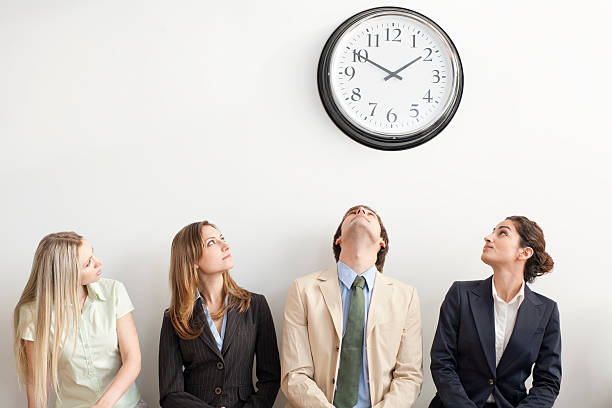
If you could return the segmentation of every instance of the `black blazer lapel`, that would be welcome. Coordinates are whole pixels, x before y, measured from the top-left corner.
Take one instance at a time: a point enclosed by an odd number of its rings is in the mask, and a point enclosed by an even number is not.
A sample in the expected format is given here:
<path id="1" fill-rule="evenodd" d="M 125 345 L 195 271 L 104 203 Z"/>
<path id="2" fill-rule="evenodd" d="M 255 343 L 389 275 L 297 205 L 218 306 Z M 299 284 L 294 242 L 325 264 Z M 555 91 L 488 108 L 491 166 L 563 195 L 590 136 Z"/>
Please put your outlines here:
<path id="1" fill-rule="evenodd" d="M 468 293 L 470 301 L 470 306 L 477 330 L 482 348 L 492 375 L 496 373 L 495 366 L 495 339 L 494 316 L 494 310 L 492 294 L 492 277 L 490 277 Z"/>
<path id="2" fill-rule="evenodd" d="M 519 308 L 513 331 L 498 366 L 498 372 L 502 372 L 507 364 L 517 359 L 525 348 L 524 345 L 530 342 L 535 331 L 538 327 L 543 312 L 540 306 L 542 304 L 526 284 L 524 292 L 525 298 Z"/>
<path id="3" fill-rule="evenodd" d="M 227 308 L 226 311 L 227 317 L 225 335 L 223 341 L 222 349 L 222 353 L 224 356 L 236 336 L 236 331 L 239 325 L 240 318 L 239 314 L 240 313 L 233 308 Z"/>
<path id="4" fill-rule="evenodd" d="M 199 339 L 207 346 L 220 358 L 222 359 L 222 356 L 220 352 L 216 342 L 212 334 L 205 315 L 201 301 L 201 297 L 197 299 L 194 308 L 193 314 L 196 327 L 202 327 L 202 332 L 199 336 Z"/>

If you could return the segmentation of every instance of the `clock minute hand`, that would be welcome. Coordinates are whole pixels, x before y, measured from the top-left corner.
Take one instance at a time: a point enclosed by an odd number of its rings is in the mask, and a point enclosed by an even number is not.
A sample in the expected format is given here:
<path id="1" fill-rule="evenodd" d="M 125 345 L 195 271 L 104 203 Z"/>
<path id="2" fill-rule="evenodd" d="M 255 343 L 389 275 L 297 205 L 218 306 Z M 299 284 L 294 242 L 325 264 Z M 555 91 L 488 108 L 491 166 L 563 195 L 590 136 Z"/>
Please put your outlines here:
<path id="1" fill-rule="evenodd" d="M 414 63 L 421 59 L 421 56 L 420 56 L 416 58 L 403 66 L 397 70 L 393 72 L 387 72 L 390 74 L 383 79 L 386 81 L 397 74 Z"/>
<path id="2" fill-rule="evenodd" d="M 385 79 L 386 80 L 389 78 L 394 77 L 399 78 L 397 79 L 402 80 L 402 77 L 394 73 L 382 66 L 378 64 L 366 57 L 365 60 L 375 66 L 389 74 Z"/>

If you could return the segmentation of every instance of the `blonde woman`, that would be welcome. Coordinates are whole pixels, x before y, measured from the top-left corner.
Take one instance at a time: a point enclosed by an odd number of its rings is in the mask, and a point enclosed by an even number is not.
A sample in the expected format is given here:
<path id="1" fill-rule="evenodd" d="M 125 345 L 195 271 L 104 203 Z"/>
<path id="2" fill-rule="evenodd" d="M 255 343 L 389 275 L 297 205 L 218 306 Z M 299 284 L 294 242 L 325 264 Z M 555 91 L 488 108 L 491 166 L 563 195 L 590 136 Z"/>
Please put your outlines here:
<path id="1" fill-rule="evenodd" d="M 240 288 L 230 276 L 229 271 L 234 265 L 229 246 L 218 229 L 212 224 L 205 221 L 190 224 L 177 233 L 172 243 L 171 254 L 170 279 L 172 294 L 171 304 L 164 316 L 160 339 L 159 354 L 159 375 L 160 405 L 164 408 L 205 408 L 218 407 L 237 408 L 272 407 L 280 387 L 280 364 L 273 320 L 265 297 Z M 255 356 L 256 360 L 257 392 L 254 388 L 252 375 Z"/>
<path id="2" fill-rule="evenodd" d="M 73 408 L 88 407 L 101 408 L 105 407 L 128 408 L 148 406 L 141 398 L 135 382 L 141 367 L 141 358 L 137 333 L 131 312 L 134 308 L 122 283 L 109 279 L 101 279 L 101 261 L 94 256 L 92 246 L 79 235 L 73 232 L 61 232 L 48 235 L 41 240 L 35 254 L 30 278 L 14 311 L 15 351 L 18 371 L 21 382 L 26 384 L 28 408 L 47 407 L 49 388 L 52 387 L 57 397 L 56 406 Z"/>

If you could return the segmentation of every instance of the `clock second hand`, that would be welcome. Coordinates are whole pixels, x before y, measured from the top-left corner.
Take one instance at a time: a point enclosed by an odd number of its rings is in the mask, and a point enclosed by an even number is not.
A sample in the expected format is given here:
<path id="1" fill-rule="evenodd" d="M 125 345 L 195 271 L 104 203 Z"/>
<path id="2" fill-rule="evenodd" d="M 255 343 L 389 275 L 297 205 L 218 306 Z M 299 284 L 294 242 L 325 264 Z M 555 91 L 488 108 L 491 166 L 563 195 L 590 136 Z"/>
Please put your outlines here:
<path id="1" fill-rule="evenodd" d="M 395 77 L 399 79 L 400 80 L 402 80 L 402 77 L 391 71 L 378 64 L 366 57 L 365 60 L 375 66 L 379 68 L 389 74 L 386 78 L 385 76 L 385 81 L 392 77 Z"/>
<path id="2" fill-rule="evenodd" d="M 397 74 L 420 59 L 421 59 L 421 56 L 418 57 L 408 63 L 397 70 L 393 72 L 387 72 L 390 74 L 383 79 L 386 81 Z"/>

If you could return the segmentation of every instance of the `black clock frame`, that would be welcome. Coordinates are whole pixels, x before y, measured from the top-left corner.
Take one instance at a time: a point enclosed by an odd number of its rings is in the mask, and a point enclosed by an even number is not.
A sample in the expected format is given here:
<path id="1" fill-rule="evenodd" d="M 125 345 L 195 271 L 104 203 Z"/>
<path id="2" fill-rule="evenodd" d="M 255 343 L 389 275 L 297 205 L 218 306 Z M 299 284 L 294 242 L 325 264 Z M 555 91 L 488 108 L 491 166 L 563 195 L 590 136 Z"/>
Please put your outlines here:
<path id="1" fill-rule="evenodd" d="M 376 7 L 357 13 L 346 20 L 334 30 L 324 46 L 318 64 L 317 79 L 318 89 L 324 108 L 334 123 L 347 135 L 352 139 L 366 146 L 380 150 L 404 150 L 418 146 L 430 140 L 441 132 L 453 118 L 461 101 L 463 90 L 463 69 L 459 54 L 453 42 L 443 29 L 426 16 L 409 9 L 398 7 Z M 418 16 L 436 28 L 444 38 L 457 56 L 457 70 L 458 74 L 457 97 L 451 106 L 447 114 L 419 133 L 405 137 L 399 136 L 395 137 L 383 136 L 359 128 L 344 116 L 334 101 L 329 77 L 331 56 L 335 46 L 341 36 L 345 33 L 348 28 L 358 21 L 381 12 L 409 12 Z"/>

